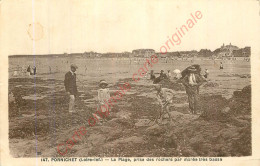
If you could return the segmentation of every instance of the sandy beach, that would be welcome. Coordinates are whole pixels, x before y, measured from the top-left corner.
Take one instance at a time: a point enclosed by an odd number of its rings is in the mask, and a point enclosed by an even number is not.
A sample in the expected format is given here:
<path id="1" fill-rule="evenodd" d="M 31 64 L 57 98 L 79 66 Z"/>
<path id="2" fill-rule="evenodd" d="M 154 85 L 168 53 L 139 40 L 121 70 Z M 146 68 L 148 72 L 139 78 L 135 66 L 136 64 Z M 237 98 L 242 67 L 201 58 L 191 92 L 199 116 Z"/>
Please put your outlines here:
<path id="1" fill-rule="evenodd" d="M 168 87 L 174 90 L 174 99 L 169 111 L 173 118 L 171 123 L 166 117 L 161 125 L 151 125 L 151 121 L 158 115 L 159 106 L 155 98 L 156 92 L 152 82 L 149 77 L 144 77 L 138 82 L 132 81 L 132 74 L 142 66 L 143 59 L 140 63 L 126 59 L 111 59 L 58 58 L 54 59 L 42 58 L 9 58 L 9 92 L 20 98 L 19 108 L 9 100 L 9 133 L 10 149 L 12 157 L 36 157 L 35 150 L 43 157 L 59 157 L 57 150 L 57 144 L 64 142 L 70 138 L 75 130 L 82 126 L 86 126 L 88 133 L 69 150 L 65 157 L 95 157 L 138 157 L 183 156 L 187 157 L 198 156 L 218 157 L 223 156 L 247 156 L 251 154 L 251 83 L 250 62 L 242 61 L 224 61 L 224 70 L 219 69 L 220 60 L 215 62 L 209 59 L 189 61 L 176 60 L 166 63 L 162 59 L 152 68 L 158 77 L 160 70 L 167 71 L 177 69 L 182 70 L 193 64 L 199 64 L 203 71 L 208 68 L 209 72 L 208 82 L 201 86 L 199 100 L 199 115 L 193 115 L 189 113 L 187 98 L 183 85 L 173 78 L 168 81 L 162 82 L 163 86 Z M 100 122 L 93 127 L 89 127 L 87 120 L 96 110 L 97 104 L 97 96 L 98 82 L 104 78 L 109 84 L 109 88 L 112 92 L 118 89 L 118 84 L 129 82 L 132 89 L 118 102 L 114 105 L 108 117 L 104 121 Z M 76 102 L 76 113 L 71 116 L 68 112 L 68 99 L 65 93 L 63 80 L 65 74 L 68 70 L 71 63 L 77 64 L 79 68 L 77 72 L 77 84 L 80 95 Z M 38 67 L 36 76 L 29 76 L 23 71 L 29 65 Z M 14 71 L 18 71 L 18 75 L 14 76 Z"/>

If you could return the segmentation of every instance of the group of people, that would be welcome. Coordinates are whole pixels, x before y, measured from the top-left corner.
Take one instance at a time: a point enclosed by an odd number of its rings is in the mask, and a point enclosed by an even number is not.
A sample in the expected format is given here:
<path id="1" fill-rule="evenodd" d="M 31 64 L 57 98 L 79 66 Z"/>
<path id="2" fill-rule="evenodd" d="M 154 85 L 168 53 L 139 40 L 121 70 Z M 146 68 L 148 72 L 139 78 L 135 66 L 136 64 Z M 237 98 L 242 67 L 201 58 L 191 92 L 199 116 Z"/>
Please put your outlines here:
<path id="1" fill-rule="evenodd" d="M 75 73 L 78 68 L 77 65 L 73 64 L 71 66 L 71 70 L 65 74 L 65 78 L 64 83 L 66 92 L 68 95 L 70 99 L 69 102 L 69 113 L 75 113 L 75 99 L 78 94 L 78 92 L 76 82 L 76 73 Z M 107 102 L 110 97 L 110 93 L 108 87 L 107 89 L 108 83 L 104 80 L 100 80 L 99 85 L 100 89 L 98 89 L 98 98 L 99 106 L 103 105 Z M 104 111 L 106 111 L 105 109 Z"/>
<path id="2" fill-rule="evenodd" d="M 161 70 L 160 74 L 157 78 L 155 75 L 154 70 L 151 70 L 150 77 L 151 81 L 152 80 L 154 84 L 158 83 L 163 80 L 166 79 L 172 79 L 172 78 L 177 80 L 181 78 L 182 76 L 181 71 L 179 69 L 175 69 L 173 72 L 174 74 L 173 78 L 170 70 L 167 70 L 167 73 L 164 73 L 164 70 Z M 203 77 L 206 79 L 208 78 L 209 74 L 209 70 L 207 69 L 206 68 L 203 74 L 202 72 Z"/>
<path id="3" fill-rule="evenodd" d="M 196 68 L 196 66 L 190 66 L 181 73 L 179 77 L 180 82 L 184 85 L 188 98 L 190 112 L 193 114 L 198 114 L 198 103 L 199 87 L 205 82 L 205 78 L 200 73 L 200 69 Z M 163 115 L 168 114 L 170 120 L 172 119 L 169 111 L 169 107 L 172 102 L 174 95 L 174 91 L 171 89 L 165 88 L 160 84 L 155 84 L 156 94 L 157 99 L 161 107 L 160 113 L 158 118 L 156 119 L 162 121 Z M 65 89 L 70 98 L 69 105 L 69 113 L 75 113 L 75 108 L 74 110 L 75 102 L 75 98 L 78 92 L 76 82 L 76 71 L 78 67 L 74 64 L 71 65 L 71 70 L 65 74 L 65 79 L 64 81 Z M 108 83 L 104 80 L 100 80 L 99 85 L 100 89 L 98 89 L 98 101 L 99 105 L 104 105 L 110 97 L 110 93 L 108 87 L 107 89 Z M 158 78 L 163 79 L 167 79 L 172 75 L 166 74 L 162 70 Z M 151 79 L 156 80 L 153 69 L 151 72 Z M 206 76 L 207 79 L 208 70 Z"/>
<path id="4" fill-rule="evenodd" d="M 199 87 L 205 82 L 207 77 L 208 77 L 208 72 L 207 68 L 206 71 L 204 75 L 200 74 L 200 67 L 190 66 L 181 73 L 182 75 L 180 79 L 179 79 L 182 84 L 184 85 L 188 99 L 189 107 L 191 115 L 192 114 L 197 114 L 198 112 L 198 103 Z M 157 92 L 156 96 L 161 107 L 160 113 L 158 117 L 156 119 L 157 123 L 159 119 L 159 123 L 162 122 L 162 119 L 165 114 L 168 114 L 170 120 L 173 120 L 171 119 L 171 115 L 169 112 L 169 107 L 172 102 L 172 100 L 174 96 L 174 91 L 170 89 L 166 88 L 163 88 L 161 84 L 157 84 L 156 83 L 155 88 Z M 161 76 L 162 75 L 158 76 L 161 77 Z"/>
<path id="5" fill-rule="evenodd" d="M 164 70 L 162 70 L 161 69 L 160 74 L 157 78 L 155 75 L 154 70 L 151 70 L 150 77 L 151 81 L 152 80 L 154 84 L 158 83 L 163 80 L 166 79 L 171 79 L 172 77 L 171 71 L 169 70 L 167 70 L 167 73 L 164 73 Z M 175 74 L 173 78 L 175 79 L 179 79 L 181 76 L 180 72 L 177 68 L 175 71 L 174 69 L 174 74 Z"/>
<path id="6" fill-rule="evenodd" d="M 36 66 L 30 67 L 32 66 L 28 65 L 27 70 L 28 75 L 36 75 Z"/>
<path id="7" fill-rule="evenodd" d="M 29 64 L 27 67 L 25 66 L 20 67 L 18 64 L 17 66 L 14 70 L 12 74 L 12 76 L 27 75 L 31 76 L 32 75 L 36 75 L 36 66 L 31 67 Z"/>

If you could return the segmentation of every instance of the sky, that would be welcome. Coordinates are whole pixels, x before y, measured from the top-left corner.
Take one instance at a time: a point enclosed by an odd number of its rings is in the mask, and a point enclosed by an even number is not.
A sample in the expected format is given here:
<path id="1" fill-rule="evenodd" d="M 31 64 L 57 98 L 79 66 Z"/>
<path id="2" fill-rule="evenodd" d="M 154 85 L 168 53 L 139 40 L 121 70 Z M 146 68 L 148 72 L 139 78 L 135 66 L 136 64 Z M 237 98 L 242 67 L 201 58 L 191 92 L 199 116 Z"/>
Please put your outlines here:
<path id="1" fill-rule="evenodd" d="M 122 52 L 142 48 L 150 48 L 160 52 L 160 47 L 164 45 L 169 36 L 173 35 L 182 25 L 186 25 L 187 20 L 197 11 L 202 12 L 202 17 L 186 34 L 181 40 L 181 44 L 175 46 L 168 51 L 178 51 L 208 49 L 214 50 L 220 47 L 223 43 L 227 44 L 231 43 L 239 47 L 252 46 L 258 41 L 259 27 L 259 7 L 258 2 L 254 0 L 242 1 L 238 0 L 234 1 L 205 1 L 199 0 L 194 3 L 188 1 L 152 0 L 148 1 L 134 0 L 111 1 L 55 0 L 10 0 L 1 2 L 1 49 L 4 49 L 6 54 L 10 55 L 25 54 L 45 54 L 70 53 L 76 53 L 92 51 L 104 53 L 107 52 Z M 32 40 L 33 34 L 40 39 Z M 32 25 L 36 25 L 34 30 Z"/>

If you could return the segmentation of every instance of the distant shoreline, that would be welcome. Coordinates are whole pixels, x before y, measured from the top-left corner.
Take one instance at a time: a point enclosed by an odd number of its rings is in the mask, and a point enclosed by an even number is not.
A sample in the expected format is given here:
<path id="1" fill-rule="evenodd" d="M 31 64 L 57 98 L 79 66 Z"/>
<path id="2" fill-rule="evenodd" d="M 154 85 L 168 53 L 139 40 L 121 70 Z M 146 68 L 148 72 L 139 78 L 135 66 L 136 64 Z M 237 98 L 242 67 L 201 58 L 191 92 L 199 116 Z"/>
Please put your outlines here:
<path id="1" fill-rule="evenodd" d="M 49 55 L 9 55 L 8 58 L 80 58 L 97 59 L 105 59 L 109 58 L 113 59 L 114 58 L 121 59 L 128 58 L 135 59 L 139 59 L 148 58 L 144 56 L 122 56 L 118 57 L 111 55 L 113 56 L 101 56 L 97 57 L 95 56 L 91 57 L 82 55 L 72 55 L 66 56 L 62 54 L 63 55 L 56 55 L 51 54 Z M 188 57 L 184 56 L 182 57 L 178 57 L 170 55 L 165 55 L 163 56 L 159 56 L 157 57 L 163 58 L 167 58 L 176 60 L 184 58 L 185 59 L 193 59 L 193 57 Z M 198 57 L 194 57 L 194 59 L 205 59 L 214 60 L 211 56 L 196 56 Z M 246 58 L 250 58 L 250 56 L 234 56 L 234 58 L 239 58 L 237 59 Z M 215 60 L 219 60 L 223 60 L 223 58 L 215 58 Z M 231 57 L 225 57 L 224 59 L 228 60 L 228 58 L 233 58 Z"/>

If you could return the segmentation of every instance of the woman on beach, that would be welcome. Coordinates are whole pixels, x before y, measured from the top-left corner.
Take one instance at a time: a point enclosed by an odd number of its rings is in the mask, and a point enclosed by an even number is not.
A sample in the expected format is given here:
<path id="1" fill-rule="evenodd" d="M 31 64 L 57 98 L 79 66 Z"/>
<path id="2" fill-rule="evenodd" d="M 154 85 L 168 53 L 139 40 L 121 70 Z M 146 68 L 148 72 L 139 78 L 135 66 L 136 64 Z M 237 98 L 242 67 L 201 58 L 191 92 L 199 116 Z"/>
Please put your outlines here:
<path id="1" fill-rule="evenodd" d="M 29 76 L 32 75 L 32 70 L 30 65 L 28 65 L 27 69 L 27 73 Z"/>

